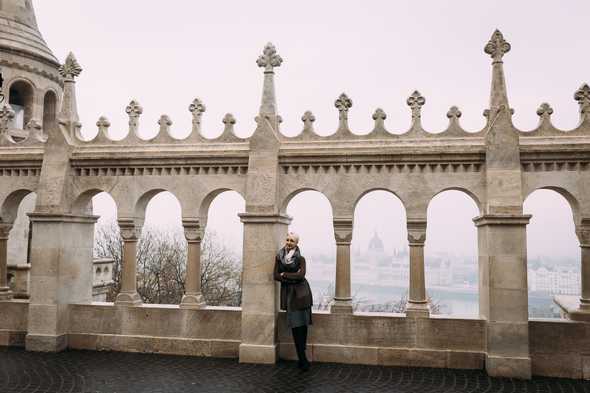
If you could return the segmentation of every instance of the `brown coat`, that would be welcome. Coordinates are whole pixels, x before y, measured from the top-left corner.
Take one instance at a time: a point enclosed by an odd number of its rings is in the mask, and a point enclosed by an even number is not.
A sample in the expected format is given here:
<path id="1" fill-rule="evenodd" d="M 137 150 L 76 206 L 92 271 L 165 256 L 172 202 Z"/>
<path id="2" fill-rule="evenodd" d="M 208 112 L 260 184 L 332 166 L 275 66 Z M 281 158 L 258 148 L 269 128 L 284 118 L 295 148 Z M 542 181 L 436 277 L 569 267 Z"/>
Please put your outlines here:
<path id="1" fill-rule="evenodd" d="M 311 290 L 305 277 L 306 271 L 306 262 L 304 257 L 300 256 L 297 261 L 293 263 L 294 267 L 297 271 L 288 271 L 291 266 L 283 265 L 278 254 L 275 259 L 274 275 L 274 279 L 281 283 L 280 299 L 281 309 L 301 310 L 312 307 L 313 301 Z M 287 302 L 289 299 L 291 302 L 288 307 Z M 283 272 L 283 277 L 280 276 Z"/>

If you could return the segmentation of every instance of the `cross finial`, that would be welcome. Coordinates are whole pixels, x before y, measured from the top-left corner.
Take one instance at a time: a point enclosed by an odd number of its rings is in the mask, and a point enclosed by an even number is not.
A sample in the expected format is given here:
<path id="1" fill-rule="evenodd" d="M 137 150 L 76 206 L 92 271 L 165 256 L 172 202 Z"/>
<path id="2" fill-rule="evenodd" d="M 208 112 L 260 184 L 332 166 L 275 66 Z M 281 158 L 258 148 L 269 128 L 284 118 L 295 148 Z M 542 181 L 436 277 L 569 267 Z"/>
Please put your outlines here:
<path id="1" fill-rule="evenodd" d="M 192 113 L 193 117 L 193 124 L 197 123 L 200 124 L 200 120 L 203 113 L 206 111 L 206 107 L 203 103 L 199 98 L 195 98 L 189 107 L 189 111 Z"/>
<path id="2" fill-rule="evenodd" d="M 96 124 L 99 130 L 99 133 L 106 135 L 108 135 L 108 130 L 111 125 L 110 121 L 104 116 L 101 116 L 98 120 Z"/>
<path id="3" fill-rule="evenodd" d="M 165 114 L 163 116 L 162 114 L 158 121 L 158 125 L 160 126 L 160 133 L 168 133 L 173 123 L 169 116 Z"/>
<path id="4" fill-rule="evenodd" d="M 313 130 L 313 123 L 314 123 L 316 119 L 312 112 L 310 111 L 306 111 L 302 117 L 301 120 L 303 121 L 304 125 L 304 130 L 314 131 Z"/>
<path id="5" fill-rule="evenodd" d="M 257 66 L 265 68 L 265 72 L 273 72 L 274 67 L 278 67 L 282 65 L 283 60 L 279 54 L 278 56 L 275 46 L 269 42 L 264 48 L 263 53 L 257 60 Z"/>
<path id="6" fill-rule="evenodd" d="M 550 117 L 553 113 L 554 111 L 550 104 L 546 103 L 542 103 L 539 107 L 536 112 L 539 117 L 543 118 L 541 119 Z"/>
<path id="7" fill-rule="evenodd" d="M 457 106 L 452 106 L 447 113 L 447 117 L 452 120 L 455 119 L 455 120 L 459 119 L 462 115 L 462 113 Z"/>
<path id="8" fill-rule="evenodd" d="M 585 113 L 590 112 L 590 86 L 585 83 L 574 93 L 574 98 L 578 103 L 580 107 L 580 113 L 584 114 Z"/>
<path id="9" fill-rule="evenodd" d="M 136 100 L 132 100 L 126 108 L 126 112 L 129 117 L 129 122 L 130 132 L 138 132 L 139 118 L 142 113 L 143 113 L 143 109 L 141 105 Z"/>
<path id="10" fill-rule="evenodd" d="M 425 104 L 426 100 L 416 89 L 407 100 L 407 105 L 411 107 L 412 113 L 412 119 L 417 119 L 421 117 L 421 107 Z"/>
<path id="11" fill-rule="evenodd" d="M 501 32 L 497 28 L 492 35 L 490 40 L 485 47 L 484 50 L 485 53 L 490 55 L 494 62 L 501 62 L 504 55 L 511 50 L 511 46 L 504 38 Z"/>
<path id="12" fill-rule="evenodd" d="M 58 71 L 63 78 L 68 79 L 73 79 L 81 74 L 82 69 L 77 60 L 72 52 L 70 52 L 66 59 L 64 64 L 60 66 Z"/>
<path id="13" fill-rule="evenodd" d="M 342 93 L 335 102 L 335 107 L 339 110 L 341 119 L 347 119 L 347 114 L 349 109 L 352 107 L 353 103 L 351 99 L 344 93 Z"/>

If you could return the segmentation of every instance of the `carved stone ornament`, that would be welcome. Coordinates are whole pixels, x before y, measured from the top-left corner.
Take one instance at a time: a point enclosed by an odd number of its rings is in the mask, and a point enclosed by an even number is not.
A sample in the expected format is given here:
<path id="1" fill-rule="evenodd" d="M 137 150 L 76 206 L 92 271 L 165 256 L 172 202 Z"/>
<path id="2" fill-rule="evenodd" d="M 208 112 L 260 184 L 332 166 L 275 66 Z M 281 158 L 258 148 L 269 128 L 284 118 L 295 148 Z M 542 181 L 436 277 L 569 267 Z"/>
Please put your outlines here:
<path id="1" fill-rule="evenodd" d="M 421 107 L 425 104 L 426 100 L 416 89 L 407 100 L 407 105 L 411 107 L 412 113 L 412 119 L 416 119 L 421 117 Z"/>
<path id="2" fill-rule="evenodd" d="M 200 227 L 199 225 L 189 225 L 191 226 L 184 225 L 184 235 L 187 242 L 192 243 L 197 243 L 202 241 L 203 235 L 203 231 Z"/>
<path id="3" fill-rule="evenodd" d="M 126 108 L 126 112 L 129 117 L 129 126 L 131 131 L 137 131 L 138 125 L 139 125 L 138 121 L 140 116 L 143 112 L 143 108 L 136 100 L 132 100 Z"/>
<path id="4" fill-rule="evenodd" d="M 350 108 L 352 107 L 353 103 L 351 99 L 344 93 L 342 93 L 335 102 L 335 106 L 338 110 L 340 114 L 340 119 L 347 119 L 347 115 Z"/>
<path id="5" fill-rule="evenodd" d="M 168 132 L 173 123 L 169 116 L 165 114 L 163 115 L 162 115 L 158 121 L 158 125 L 160 126 L 160 132 Z"/>
<path id="6" fill-rule="evenodd" d="M 14 225 L 8 224 L 0 224 L 0 240 L 4 240 L 4 241 L 9 239 L 9 234 L 13 226 Z"/>
<path id="7" fill-rule="evenodd" d="M 223 117 L 222 121 L 223 123 L 226 127 L 229 125 L 234 125 L 236 124 L 236 120 L 232 113 L 228 113 Z"/>
<path id="8" fill-rule="evenodd" d="M 193 125 L 197 125 L 200 124 L 202 115 L 206 110 L 206 106 L 203 103 L 199 98 L 195 98 L 189 107 L 189 113 L 190 111 L 193 117 Z"/>
<path id="9" fill-rule="evenodd" d="M 462 113 L 457 106 L 452 106 L 447 113 L 447 118 L 452 119 L 459 119 L 462 115 Z"/>
<path id="10" fill-rule="evenodd" d="M 302 117 L 301 120 L 303 121 L 305 130 L 313 130 L 313 123 L 314 123 L 316 119 L 312 112 L 310 111 L 306 111 Z"/>
<path id="11" fill-rule="evenodd" d="M 553 108 L 547 103 L 542 103 L 539 107 L 536 112 L 538 116 L 542 117 L 548 117 L 552 115 L 553 113 Z"/>
<path id="12" fill-rule="evenodd" d="M 79 76 L 83 70 L 77 61 L 77 60 L 72 52 L 70 52 L 66 59 L 64 64 L 60 66 L 58 71 L 63 78 L 68 79 L 72 79 Z"/>
<path id="13" fill-rule="evenodd" d="M 582 226 L 576 230 L 576 233 L 581 247 L 590 248 L 590 227 L 586 226 Z"/>
<path id="14" fill-rule="evenodd" d="M 377 121 L 382 120 L 380 121 L 386 120 L 387 116 L 383 109 L 379 108 L 377 108 L 372 116 L 373 120 Z"/>
<path id="15" fill-rule="evenodd" d="M 8 105 L 4 105 L 0 110 L 0 134 L 4 133 L 8 130 L 8 126 L 10 122 L 14 119 L 15 115 L 15 113 L 13 109 Z"/>
<path id="16" fill-rule="evenodd" d="M 141 226 L 137 225 L 132 222 L 119 222 L 120 235 L 124 241 L 138 241 L 141 235 Z"/>
<path id="17" fill-rule="evenodd" d="M 334 219 L 333 224 L 335 239 L 337 244 L 344 245 L 350 245 L 352 240 L 353 230 L 353 221 L 350 219 Z"/>
<path id="18" fill-rule="evenodd" d="M 106 134 L 108 133 L 108 130 L 111 125 L 110 121 L 104 116 L 101 116 L 98 120 L 96 124 L 99 130 L 99 132 Z"/>
<path id="19" fill-rule="evenodd" d="M 574 93 L 574 98 L 578 103 L 580 107 L 580 111 L 581 113 L 585 113 L 589 111 L 590 107 L 590 87 L 588 84 L 584 84 Z"/>
<path id="20" fill-rule="evenodd" d="M 259 67 L 265 68 L 265 72 L 273 72 L 274 67 L 278 67 L 282 65 L 283 60 L 279 54 L 278 56 L 275 46 L 269 42 L 264 48 L 263 53 L 257 60 L 256 62 Z"/>
<path id="21" fill-rule="evenodd" d="M 496 29 L 492 35 L 490 40 L 485 47 L 484 50 L 485 53 L 490 55 L 495 62 L 502 61 L 503 55 L 510 51 L 511 46 L 504 38 L 501 32 Z"/>
<path id="22" fill-rule="evenodd" d="M 408 237 L 408 241 L 411 246 L 424 246 L 426 238 L 427 222 L 422 220 L 408 220 L 407 225 Z"/>

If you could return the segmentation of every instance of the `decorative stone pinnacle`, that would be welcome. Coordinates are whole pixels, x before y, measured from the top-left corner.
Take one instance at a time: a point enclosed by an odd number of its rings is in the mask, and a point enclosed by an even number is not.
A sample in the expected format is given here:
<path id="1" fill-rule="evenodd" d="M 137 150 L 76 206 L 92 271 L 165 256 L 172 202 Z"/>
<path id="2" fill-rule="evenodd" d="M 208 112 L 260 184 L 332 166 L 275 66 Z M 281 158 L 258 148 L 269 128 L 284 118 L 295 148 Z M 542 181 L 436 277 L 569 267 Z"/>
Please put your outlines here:
<path id="1" fill-rule="evenodd" d="M 129 116 L 129 123 L 130 131 L 135 132 L 138 130 L 138 121 L 140 116 L 143 112 L 143 108 L 136 100 L 132 100 L 126 108 L 126 112 Z"/>
<path id="2" fill-rule="evenodd" d="M 228 113 L 223 117 L 223 119 L 222 121 L 224 125 L 232 125 L 236 124 L 236 120 L 232 113 Z"/>
<path id="3" fill-rule="evenodd" d="M 60 66 L 58 71 L 63 78 L 68 79 L 73 79 L 81 74 L 82 69 L 77 60 L 72 52 L 70 52 L 66 59 L 64 64 Z"/>
<path id="4" fill-rule="evenodd" d="M 450 119 L 457 119 L 461 117 L 462 115 L 462 113 L 457 106 L 452 106 L 447 113 L 447 117 Z"/>
<path id="5" fill-rule="evenodd" d="M 282 65 L 283 60 L 279 54 L 278 56 L 275 46 L 269 42 L 264 48 L 263 53 L 257 60 L 256 62 L 259 67 L 264 67 L 266 72 L 273 72 L 274 67 L 278 67 Z"/>
<path id="6" fill-rule="evenodd" d="M 199 98 L 195 98 L 189 107 L 189 111 L 192 113 L 194 118 L 199 117 L 206 111 L 206 107 L 203 103 Z"/>
<path id="7" fill-rule="evenodd" d="M 377 121 L 378 120 L 384 120 L 388 117 L 387 116 L 383 109 L 379 108 L 377 108 L 372 116 L 373 120 Z"/>
<path id="8" fill-rule="evenodd" d="M 539 107 L 536 112 L 540 117 L 548 117 L 552 115 L 554 110 L 553 109 L 548 103 L 542 103 Z"/>
<path id="9" fill-rule="evenodd" d="M 168 132 L 173 123 L 169 116 L 165 114 L 163 116 L 162 114 L 158 121 L 158 125 L 160 126 L 160 132 Z"/>
<path id="10" fill-rule="evenodd" d="M 580 113 L 586 113 L 590 111 L 590 86 L 585 83 L 576 91 L 573 98 L 577 101 L 580 106 Z"/>
<path id="11" fill-rule="evenodd" d="M 96 124 L 99 130 L 99 133 L 102 133 L 101 132 L 105 134 L 108 133 L 108 129 L 111 125 L 110 121 L 104 116 L 101 116 L 98 120 Z"/>
<path id="12" fill-rule="evenodd" d="M 511 46 L 504 38 L 501 32 L 497 28 L 492 35 L 490 40 L 485 47 L 484 50 L 485 53 L 490 55 L 494 62 L 500 62 L 505 54 L 511 50 Z"/>
<path id="13" fill-rule="evenodd" d="M 8 124 L 14 119 L 15 115 L 15 113 L 13 109 L 8 105 L 4 105 L 0 110 L 0 134 L 1 134 L 5 133 L 8 129 Z"/>
<path id="14" fill-rule="evenodd" d="M 306 111 L 302 117 L 301 120 L 303 121 L 304 125 L 304 130 L 313 130 L 313 123 L 314 123 L 316 119 L 312 112 L 310 111 Z"/>
<path id="15" fill-rule="evenodd" d="M 416 89 L 407 100 L 407 105 L 411 107 L 412 113 L 412 119 L 416 119 L 421 117 L 421 107 L 425 104 L 426 100 Z"/>
<path id="16" fill-rule="evenodd" d="M 348 110 L 352 107 L 353 103 L 351 99 L 344 93 L 342 93 L 335 102 L 335 107 L 339 110 L 341 119 L 346 119 L 347 117 Z"/>

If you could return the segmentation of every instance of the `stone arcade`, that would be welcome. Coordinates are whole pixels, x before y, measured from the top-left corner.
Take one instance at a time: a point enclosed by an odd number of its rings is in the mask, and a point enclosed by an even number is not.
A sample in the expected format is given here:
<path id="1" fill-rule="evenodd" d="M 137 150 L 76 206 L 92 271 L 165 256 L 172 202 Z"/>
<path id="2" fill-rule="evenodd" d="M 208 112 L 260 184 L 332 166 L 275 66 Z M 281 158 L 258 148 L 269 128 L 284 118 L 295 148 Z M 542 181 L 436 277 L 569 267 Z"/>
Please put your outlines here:
<path id="1" fill-rule="evenodd" d="M 137 137 L 143 107 L 135 100 L 128 105 L 129 133 L 121 142 L 108 139 L 109 120 L 98 119 L 99 134 L 91 141 L 82 140 L 76 102 L 76 78 L 83 71 L 72 54 L 61 67 L 46 45 L 37 28 L 31 0 L 5 0 L 0 2 L 0 58 L 6 98 L 0 109 L 0 341 L 1 345 L 24 345 L 30 351 L 59 351 L 67 348 L 153 352 L 239 358 L 241 362 L 275 363 L 278 357 L 294 358 L 294 352 L 282 313 L 278 312 L 276 283 L 272 280 L 273 258 L 291 222 L 285 211 L 290 198 L 307 189 L 322 192 L 332 204 L 337 252 L 336 295 L 330 312 L 315 314 L 309 349 L 312 360 L 372 364 L 486 369 L 490 375 L 529 378 L 532 374 L 590 379 L 590 310 L 590 87 L 584 83 L 574 95 L 580 110 L 580 125 L 572 131 L 557 130 L 551 123 L 552 108 L 546 103 L 539 107 L 540 124 L 532 132 L 521 132 L 512 125 L 502 61 L 511 46 L 497 30 L 484 48 L 492 60 L 492 85 L 485 129 L 467 133 L 460 125 L 461 112 L 455 106 L 448 111 L 449 129 L 439 134 L 426 133 L 421 124 L 421 110 L 426 100 L 417 90 L 407 99 L 412 121 L 408 132 L 394 136 L 385 129 L 386 114 L 379 108 L 374 112 L 375 130 L 363 136 L 350 132 L 347 115 L 353 101 L 343 93 L 334 103 L 340 114 L 337 132 L 324 138 L 314 133 L 312 112 L 303 114 L 303 133 L 289 139 L 281 134 L 274 87 L 275 70 L 283 61 L 270 43 L 256 62 L 264 71 L 262 102 L 252 137 L 240 140 L 233 132 L 235 118 L 227 114 L 223 135 L 210 141 L 201 135 L 201 117 L 206 108 L 198 98 L 192 103 L 193 131 L 184 141 L 169 136 L 170 118 L 162 115 L 159 135 L 150 141 Z M 406 207 L 410 255 L 410 295 L 407 315 L 354 314 L 351 305 L 350 249 L 355 203 L 367 192 L 379 189 L 395 193 Z M 436 194 L 448 189 L 462 190 L 473 198 L 481 213 L 474 221 L 478 229 L 480 314 L 478 319 L 431 318 L 425 296 L 424 259 L 428 203 Z M 582 297 L 559 299 L 568 321 L 527 320 L 526 227 L 531 217 L 523 214 L 523 199 L 539 188 L 556 190 L 570 202 L 581 247 L 582 273 Z M 147 204 L 153 196 L 166 189 L 179 199 L 188 247 L 186 294 L 179 306 L 143 305 L 136 289 L 135 254 Z M 207 307 L 199 289 L 200 245 L 210 203 L 221 191 L 235 190 L 245 198 L 243 262 L 243 299 L 241 308 Z M 91 197 L 107 190 L 116 202 L 124 249 L 122 290 L 115 303 L 92 303 L 92 262 L 93 230 L 97 217 L 92 215 Z M 21 200 L 32 191 L 38 195 L 35 210 L 29 216 L 33 226 L 29 301 L 13 299 L 6 281 L 7 241 Z"/>

